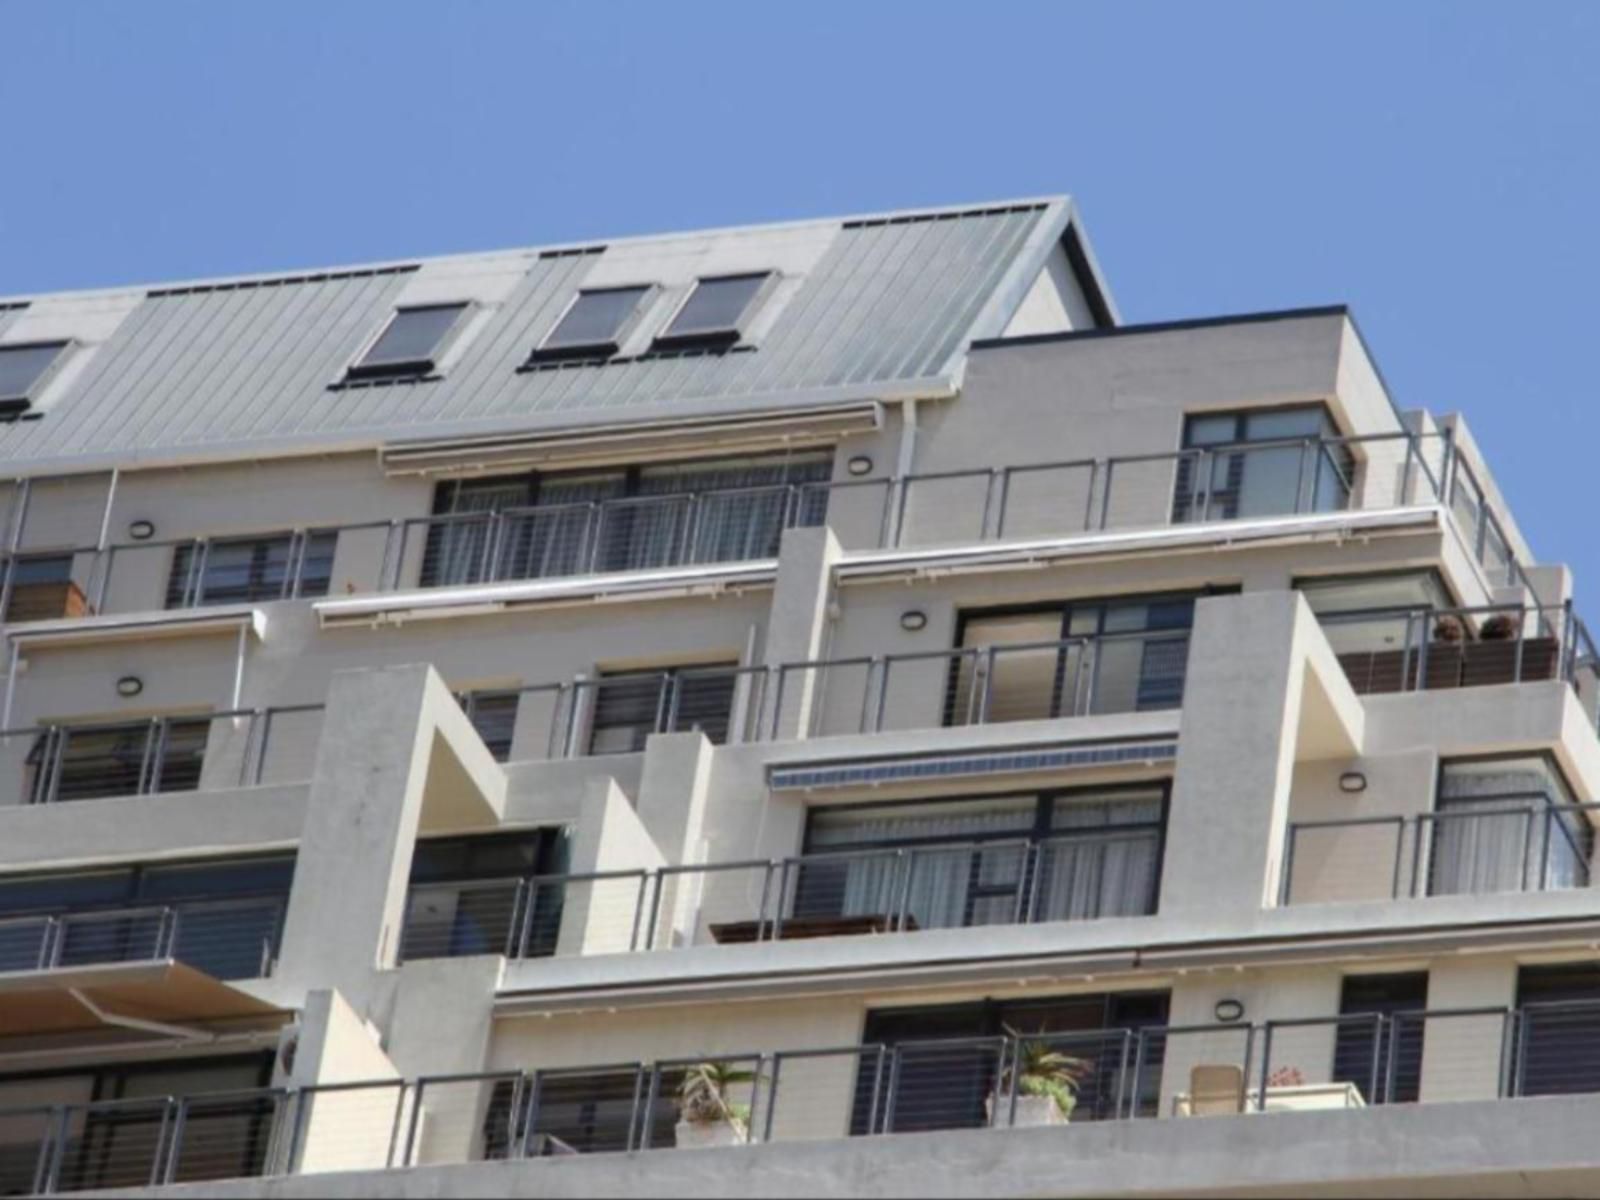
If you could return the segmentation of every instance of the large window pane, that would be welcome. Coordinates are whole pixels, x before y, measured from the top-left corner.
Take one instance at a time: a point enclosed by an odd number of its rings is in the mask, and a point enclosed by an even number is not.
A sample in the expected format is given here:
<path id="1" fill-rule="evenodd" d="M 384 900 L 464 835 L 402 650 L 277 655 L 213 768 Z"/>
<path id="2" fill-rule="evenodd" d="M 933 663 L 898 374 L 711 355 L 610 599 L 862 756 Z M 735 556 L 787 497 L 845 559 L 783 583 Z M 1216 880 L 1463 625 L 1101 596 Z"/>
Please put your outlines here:
<path id="1" fill-rule="evenodd" d="M 1433 831 L 1429 894 L 1480 893 L 1586 886 L 1594 836 L 1585 814 L 1574 808 L 1570 792 L 1553 761 L 1543 756 L 1449 762 L 1442 766 Z"/>

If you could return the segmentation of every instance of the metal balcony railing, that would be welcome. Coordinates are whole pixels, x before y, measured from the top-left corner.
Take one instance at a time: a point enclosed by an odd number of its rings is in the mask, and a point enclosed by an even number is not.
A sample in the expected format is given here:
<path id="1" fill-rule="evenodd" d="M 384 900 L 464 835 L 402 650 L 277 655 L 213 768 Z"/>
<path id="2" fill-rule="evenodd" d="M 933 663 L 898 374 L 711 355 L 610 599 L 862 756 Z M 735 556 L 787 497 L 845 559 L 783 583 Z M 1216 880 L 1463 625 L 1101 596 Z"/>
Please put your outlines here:
<path id="1" fill-rule="evenodd" d="M 17 788 L 8 802 L 37 804 L 136 796 L 214 788 L 300 782 L 308 780 L 324 714 L 323 704 L 233 710 L 184 716 L 164 716 L 135 721 L 73 724 L 61 723 L 0 730 L 0 763 Z"/>
<path id="2" fill-rule="evenodd" d="M 1392 434 L 1307 438 L 1193 448 L 1171 452 L 907 474 L 896 478 L 768 485 L 363 522 L 260 533 L 111 544 L 35 546 L 25 537 L 26 499 L 19 499 L 10 552 L 0 556 L 0 611 L 22 620 L 502 582 L 756 560 L 775 557 L 783 530 L 827 523 L 848 549 L 910 548 L 1437 503 L 1452 513 L 1464 546 L 1494 586 L 1528 582 L 1480 482 L 1447 435 Z M 35 570 L 45 558 L 55 562 L 61 577 Z"/>
<path id="3" fill-rule="evenodd" d="M 1322 1015 L 1249 1024 L 1129 1025 L 1094 1030 L 779 1049 L 628 1062 L 23 1108 L 0 1111 L 0 1191 L 33 1194 L 243 1178 L 715 1145 L 735 1146 L 943 1130 L 999 1130 L 1028 1125 L 1255 1115 L 1600 1092 L 1600 1002 Z M 715 1080 L 719 1119 L 691 1120 L 680 1097 L 695 1078 Z M 1054 1066 L 1058 1100 L 1038 1093 L 1036 1072 L 1045 1052 Z"/>
<path id="4" fill-rule="evenodd" d="M 276 956 L 286 904 L 285 897 L 183 902 L 170 905 L 74 911 L 0 919 L 0 974 L 177 959 L 219 978 L 255 978 L 267 975 Z"/>
<path id="5" fill-rule="evenodd" d="M 1600 803 L 1553 803 L 1541 792 L 1475 796 L 1456 807 L 1414 814 L 1290 822 L 1286 832 L 1279 904 L 1396 899 L 1443 895 L 1527 892 L 1589 887 L 1594 839 L 1589 821 Z"/>
<path id="6" fill-rule="evenodd" d="M 637 952 L 705 945 L 1147 915 L 1157 911 L 1162 830 L 1151 826 L 1086 830 L 1052 837 L 957 841 L 934 845 L 815 853 L 778 859 L 425 885 L 413 889 L 401 950 L 404 959 L 500 954 L 515 958 Z"/>

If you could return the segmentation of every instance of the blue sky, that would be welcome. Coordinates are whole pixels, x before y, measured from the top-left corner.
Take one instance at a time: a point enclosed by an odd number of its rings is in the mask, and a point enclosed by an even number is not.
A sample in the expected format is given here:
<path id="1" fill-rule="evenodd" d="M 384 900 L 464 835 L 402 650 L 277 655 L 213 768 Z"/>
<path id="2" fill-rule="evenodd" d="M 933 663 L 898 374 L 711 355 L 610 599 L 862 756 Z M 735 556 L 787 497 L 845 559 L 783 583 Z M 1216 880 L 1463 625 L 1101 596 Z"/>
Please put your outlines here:
<path id="1" fill-rule="evenodd" d="M 1342 301 L 1351 303 L 1401 405 L 1466 412 L 1540 557 L 1574 563 L 1583 595 L 1600 596 L 1600 551 L 1588 509 L 1600 428 L 1594 367 L 1600 247 L 1594 224 L 1600 160 L 1600 4 L 1471 4 L 886 3 L 400 2 L 130 3 L 0 0 L 0 294 L 308 265 L 1066 190 L 1076 195 L 1126 320 L 1141 321 Z"/>

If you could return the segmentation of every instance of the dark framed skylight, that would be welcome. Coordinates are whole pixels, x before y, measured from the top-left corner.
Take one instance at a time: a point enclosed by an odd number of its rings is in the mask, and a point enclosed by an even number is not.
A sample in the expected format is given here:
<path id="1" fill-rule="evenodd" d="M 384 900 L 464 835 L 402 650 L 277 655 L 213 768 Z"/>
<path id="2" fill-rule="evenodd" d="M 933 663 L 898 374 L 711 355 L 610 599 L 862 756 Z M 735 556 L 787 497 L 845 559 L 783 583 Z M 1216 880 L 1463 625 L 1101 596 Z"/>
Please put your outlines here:
<path id="1" fill-rule="evenodd" d="M 397 309 L 381 333 L 348 371 L 349 378 L 401 378 L 423 376 L 433 372 L 463 322 L 469 308 L 465 302 L 408 307 Z"/>
<path id="2" fill-rule="evenodd" d="M 731 346 L 740 340 L 751 316 L 775 279 L 771 271 L 701 278 L 682 304 L 663 333 L 656 338 L 655 345 L 660 348 Z"/>
<path id="3" fill-rule="evenodd" d="M 647 299 L 656 289 L 651 285 L 631 285 L 581 290 L 532 356 L 532 360 L 540 361 L 564 358 L 598 358 L 614 354 L 638 320 Z"/>
<path id="4" fill-rule="evenodd" d="M 70 342 L 58 341 L 0 344 L 0 415 L 23 411 L 36 399 L 66 356 L 65 352 Z"/>

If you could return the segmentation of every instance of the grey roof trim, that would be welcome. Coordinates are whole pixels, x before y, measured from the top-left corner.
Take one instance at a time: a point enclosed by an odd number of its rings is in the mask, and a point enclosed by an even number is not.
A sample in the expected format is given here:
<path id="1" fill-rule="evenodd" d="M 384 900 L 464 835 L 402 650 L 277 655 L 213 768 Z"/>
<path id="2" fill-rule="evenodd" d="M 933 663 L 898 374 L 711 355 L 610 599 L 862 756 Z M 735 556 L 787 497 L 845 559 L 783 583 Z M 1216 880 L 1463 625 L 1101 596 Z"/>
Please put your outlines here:
<path id="1" fill-rule="evenodd" d="M 515 256 L 551 258 L 596 253 L 615 247 L 677 239 L 813 228 L 837 228 L 883 222 L 890 218 L 955 216 L 1018 211 L 1071 202 L 1064 194 L 1019 198 L 985 204 L 954 204 L 834 216 L 828 215 L 788 220 L 659 232 L 508 248 L 495 248 L 319 267 L 243 273 L 169 281 L 147 281 L 128 284 L 0 295 L 0 310 L 49 297 L 167 293 L 219 289 L 224 287 L 377 274 L 414 270 L 436 263 L 459 263 Z"/>

